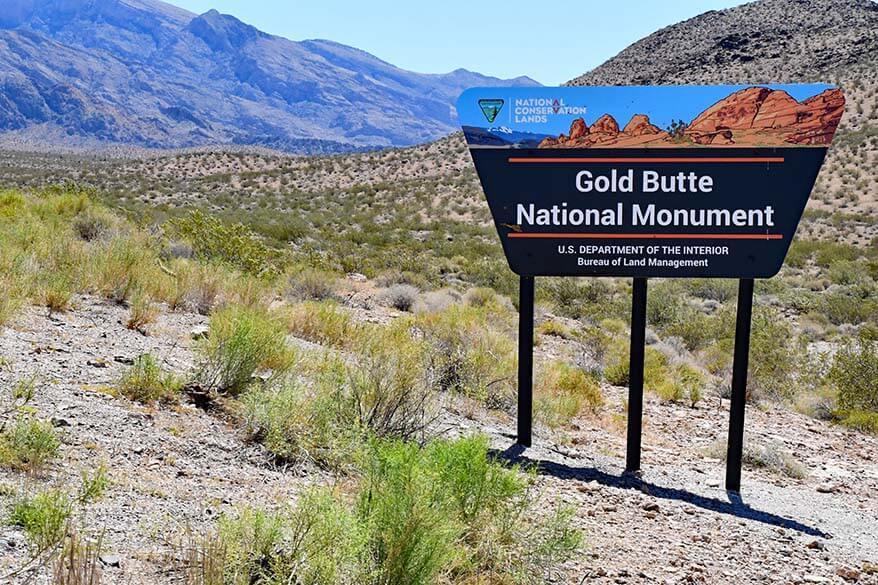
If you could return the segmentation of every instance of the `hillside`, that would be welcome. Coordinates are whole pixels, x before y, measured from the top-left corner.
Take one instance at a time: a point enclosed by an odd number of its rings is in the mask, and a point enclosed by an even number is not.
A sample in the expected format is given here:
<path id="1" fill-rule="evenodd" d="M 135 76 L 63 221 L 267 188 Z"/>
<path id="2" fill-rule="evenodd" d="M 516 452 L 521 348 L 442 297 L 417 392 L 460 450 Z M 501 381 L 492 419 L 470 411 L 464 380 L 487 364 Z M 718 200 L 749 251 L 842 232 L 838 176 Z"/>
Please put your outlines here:
<path id="1" fill-rule="evenodd" d="M 463 89 L 472 85 L 536 84 L 530 79 L 499 80 L 464 70 L 438 75 L 407 72 L 360 50 L 324 40 L 296 42 L 267 34 L 215 9 L 198 16 L 155 0 L 6 0 L 0 7 L 0 136 L 4 144 L 18 148 L 101 148 L 111 144 L 158 148 L 173 148 L 206 145 L 261 145 L 289 151 L 314 153 L 415 144 L 436 139 L 456 129 L 452 103 Z"/>
<path id="2" fill-rule="evenodd" d="M 872 0 L 763 0 L 721 11 L 711 11 L 660 30 L 630 46 L 597 68 L 571 81 L 570 85 L 689 84 L 791 82 L 831 81 L 840 84 L 847 100 L 846 111 L 829 156 L 816 185 L 811 207 L 821 210 L 876 213 L 878 207 L 878 140 L 878 4 Z"/>

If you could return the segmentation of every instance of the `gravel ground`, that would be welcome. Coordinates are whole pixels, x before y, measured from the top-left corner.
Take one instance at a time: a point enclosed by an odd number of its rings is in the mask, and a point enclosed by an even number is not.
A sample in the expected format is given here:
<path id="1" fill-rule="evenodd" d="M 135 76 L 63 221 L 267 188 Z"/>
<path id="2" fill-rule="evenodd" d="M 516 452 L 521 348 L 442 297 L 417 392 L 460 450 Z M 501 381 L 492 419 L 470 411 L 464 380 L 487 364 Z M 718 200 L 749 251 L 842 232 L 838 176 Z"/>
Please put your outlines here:
<path id="1" fill-rule="evenodd" d="M 587 550 L 565 564 L 556 581 L 568 583 L 878 583 L 878 575 L 869 574 L 870 563 L 878 565 L 878 440 L 776 408 L 748 408 L 748 441 L 791 454 L 808 473 L 798 480 L 767 469 L 745 468 L 742 495 L 733 496 L 723 491 L 724 463 L 709 456 L 709 446 L 724 437 L 729 403 L 712 397 L 695 408 L 661 403 L 649 395 L 645 405 L 643 475 L 639 477 L 624 476 L 624 388 L 604 388 L 609 408 L 600 418 L 583 418 L 561 433 L 537 428 L 532 449 L 512 448 L 514 423 L 510 417 L 456 404 L 447 409 L 440 424 L 448 435 L 487 432 L 499 456 L 539 468 L 538 485 L 546 505 L 563 502 L 576 509 L 575 523 L 587 533 Z M 106 462 L 113 482 L 105 497 L 87 508 L 88 526 L 104 528 L 107 560 L 103 583 L 141 585 L 179 582 L 165 560 L 175 552 L 173 544 L 187 527 L 197 530 L 210 526 L 218 514 L 246 504 L 270 505 L 294 499 L 304 486 L 332 479 L 312 468 L 278 469 L 260 448 L 245 442 L 242 432 L 216 416 L 190 406 L 147 408 L 107 393 L 136 356 L 149 350 L 178 373 L 192 368 L 191 331 L 206 322 L 203 316 L 177 313 L 163 314 L 147 336 L 125 329 L 126 309 L 89 297 L 78 297 L 74 311 L 49 317 L 44 309 L 28 309 L 14 325 L 0 332 L 0 389 L 7 390 L 20 378 L 39 377 L 34 405 L 42 417 L 52 418 L 63 438 L 62 455 L 42 476 L 29 477 L 7 470 L 0 471 L 0 483 L 17 489 L 56 486 L 76 490 L 81 472 Z M 27 559 L 27 545 L 20 530 L 0 525 L 0 581 Z M 554 340 L 539 345 L 538 358 L 562 351 Z M 387 317 L 359 309 L 356 317 L 380 321 Z M 7 508 L 12 496 L 0 494 L 0 506 Z M 48 583 L 45 569 L 31 583 Z M 24 583 L 26 578 L 14 575 L 4 582 Z"/>

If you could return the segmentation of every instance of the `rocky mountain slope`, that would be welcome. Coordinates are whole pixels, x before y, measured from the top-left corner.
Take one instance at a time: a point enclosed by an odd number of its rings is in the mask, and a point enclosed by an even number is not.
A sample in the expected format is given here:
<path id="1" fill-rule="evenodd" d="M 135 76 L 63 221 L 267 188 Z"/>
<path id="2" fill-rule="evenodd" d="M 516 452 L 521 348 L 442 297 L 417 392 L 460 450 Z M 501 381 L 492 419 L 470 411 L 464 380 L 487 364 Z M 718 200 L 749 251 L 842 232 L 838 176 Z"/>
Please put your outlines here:
<path id="1" fill-rule="evenodd" d="M 571 85 L 689 84 L 796 82 L 828 81 L 841 84 L 846 98 L 846 110 L 828 158 L 816 185 L 812 207 L 825 210 L 872 213 L 878 209 L 878 175 L 874 171 L 878 161 L 878 4 L 872 0 L 762 0 L 726 10 L 711 11 L 658 31 L 635 43 L 597 68 L 571 81 Z"/>
<path id="2" fill-rule="evenodd" d="M 154 0 L 7 0 L 0 5 L 0 130 L 5 132 L 4 142 L 20 146 L 98 146 L 109 143 L 168 148 L 203 145 L 232 144 L 260 145 L 302 152 L 329 152 L 354 148 L 409 145 L 438 138 L 456 129 L 452 103 L 463 88 L 474 85 L 536 84 L 530 79 L 499 80 L 460 69 L 440 76 L 407 72 L 358 49 L 323 40 L 296 42 L 265 33 L 234 18 L 213 10 L 199 16 Z"/>

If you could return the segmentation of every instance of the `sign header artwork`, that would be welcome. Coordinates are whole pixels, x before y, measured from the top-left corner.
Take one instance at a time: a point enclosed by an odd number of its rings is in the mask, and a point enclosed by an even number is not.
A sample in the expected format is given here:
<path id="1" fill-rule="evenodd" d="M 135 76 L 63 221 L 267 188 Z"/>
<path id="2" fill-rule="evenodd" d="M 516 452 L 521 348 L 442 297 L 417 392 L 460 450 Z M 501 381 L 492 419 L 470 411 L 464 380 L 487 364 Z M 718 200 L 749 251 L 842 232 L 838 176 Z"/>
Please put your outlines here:
<path id="1" fill-rule="evenodd" d="M 465 91 L 457 103 L 458 114 L 510 266 L 516 273 L 527 276 L 547 275 L 764 278 L 779 271 L 843 111 L 844 98 L 839 89 L 823 84 L 805 85 L 521 88 L 478 88 Z"/>

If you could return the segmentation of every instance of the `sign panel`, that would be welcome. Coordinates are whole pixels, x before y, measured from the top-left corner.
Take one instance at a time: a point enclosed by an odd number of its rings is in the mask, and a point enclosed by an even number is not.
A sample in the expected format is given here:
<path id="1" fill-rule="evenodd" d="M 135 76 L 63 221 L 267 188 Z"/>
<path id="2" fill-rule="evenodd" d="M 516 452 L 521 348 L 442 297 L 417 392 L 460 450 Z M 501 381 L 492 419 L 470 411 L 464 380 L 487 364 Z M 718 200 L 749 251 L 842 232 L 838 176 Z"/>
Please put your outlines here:
<path id="1" fill-rule="evenodd" d="M 766 278 L 778 273 L 844 109 L 844 97 L 838 88 L 822 84 L 801 85 L 513 88 L 476 88 L 464 91 L 457 104 L 458 115 L 511 269 L 522 276 L 594 276 Z"/>

